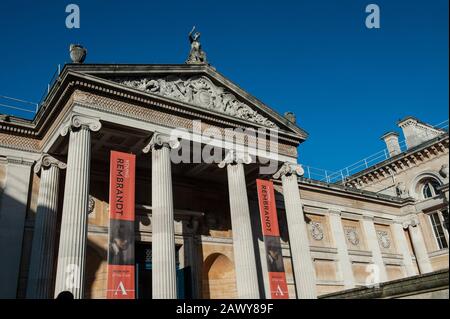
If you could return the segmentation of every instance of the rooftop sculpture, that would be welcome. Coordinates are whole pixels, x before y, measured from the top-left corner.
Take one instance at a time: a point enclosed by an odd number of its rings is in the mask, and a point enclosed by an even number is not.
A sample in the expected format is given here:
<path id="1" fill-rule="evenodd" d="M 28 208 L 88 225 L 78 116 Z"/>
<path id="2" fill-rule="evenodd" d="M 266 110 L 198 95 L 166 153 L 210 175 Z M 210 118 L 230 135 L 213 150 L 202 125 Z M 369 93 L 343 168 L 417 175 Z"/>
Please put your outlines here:
<path id="1" fill-rule="evenodd" d="M 191 44 L 191 47 L 188 59 L 186 61 L 187 64 L 203 64 L 207 63 L 206 54 L 202 49 L 199 39 L 201 35 L 199 31 L 195 32 L 195 26 L 194 26 L 189 34 L 189 40 Z"/>

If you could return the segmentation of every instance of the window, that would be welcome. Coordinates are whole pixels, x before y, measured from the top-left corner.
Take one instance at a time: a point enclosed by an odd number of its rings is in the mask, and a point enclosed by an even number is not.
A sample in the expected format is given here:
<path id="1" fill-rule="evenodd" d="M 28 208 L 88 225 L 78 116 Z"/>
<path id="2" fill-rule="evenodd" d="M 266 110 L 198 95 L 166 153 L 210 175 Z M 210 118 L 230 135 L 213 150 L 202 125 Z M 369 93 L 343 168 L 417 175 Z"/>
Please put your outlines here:
<path id="1" fill-rule="evenodd" d="M 446 231 L 448 232 L 449 222 L 449 217 L 448 210 L 444 210 L 440 213 L 442 213 L 443 220 L 443 224 Z"/>
<path id="2" fill-rule="evenodd" d="M 444 212 L 447 216 L 447 220 L 448 218 L 448 213 L 447 211 L 439 212 L 441 211 L 437 211 L 435 212 L 429 214 L 429 215 L 433 229 L 439 248 L 439 249 L 443 249 L 448 248 L 448 244 L 447 239 L 445 233 L 443 222 L 444 216 Z"/>
<path id="3" fill-rule="evenodd" d="M 440 184 L 437 180 L 433 179 L 429 179 L 424 182 L 422 190 L 423 197 L 426 199 L 426 198 L 430 198 L 435 196 L 438 194 L 437 189 L 440 185 Z"/>

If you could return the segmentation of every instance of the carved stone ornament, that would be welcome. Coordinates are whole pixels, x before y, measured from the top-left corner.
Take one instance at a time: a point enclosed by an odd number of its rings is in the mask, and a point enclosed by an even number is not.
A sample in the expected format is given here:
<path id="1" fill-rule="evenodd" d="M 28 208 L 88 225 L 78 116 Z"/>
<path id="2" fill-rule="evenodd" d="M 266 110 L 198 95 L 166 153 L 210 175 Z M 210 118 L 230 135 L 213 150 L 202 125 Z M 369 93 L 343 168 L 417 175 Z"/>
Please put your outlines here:
<path id="1" fill-rule="evenodd" d="M 295 124 L 296 122 L 296 116 L 294 112 L 285 112 L 284 115 L 285 118 L 290 122 Z"/>
<path id="2" fill-rule="evenodd" d="M 290 175 L 295 174 L 298 176 L 302 176 L 304 175 L 304 171 L 301 165 L 299 164 L 285 162 L 278 171 L 278 172 L 273 175 L 273 179 L 278 179 L 283 176 L 285 175 L 289 176 Z"/>
<path id="3" fill-rule="evenodd" d="M 95 201 L 93 197 L 91 196 L 89 196 L 88 207 L 88 214 L 90 214 L 94 211 L 95 207 Z"/>
<path id="4" fill-rule="evenodd" d="M 158 149 L 163 147 L 167 147 L 171 149 L 176 149 L 180 147 L 180 143 L 178 139 L 177 138 L 173 138 L 167 135 L 161 133 L 155 132 L 152 137 L 150 141 L 147 145 L 143 150 L 143 153 L 148 153 L 153 149 Z"/>
<path id="5" fill-rule="evenodd" d="M 349 228 L 345 229 L 345 234 L 347 239 L 352 245 L 357 246 L 360 242 L 360 240 L 357 232 L 355 228 Z"/>
<path id="6" fill-rule="evenodd" d="M 96 118 L 86 117 L 86 116 L 74 114 L 75 115 L 71 115 L 69 119 L 65 122 L 63 124 L 61 128 L 60 134 L 63 136 L 67 135 L 70 130 L 77 129 L 84 127 L 90 130 L 95 132 L 100 130 L 102 125 L 101 125 L 100 121 Z"/>
<path id="7" fill-rule="evenodd" d="M 310 223 L 311 227 L 311 233 L 314 240 L 320 241 L 324 238 L 324 234 L 323 229 L 321 224 L 317 222 L 312 222 Z"/>
<path id="8" fill-rule="evenodd" d="M 66 164 L 62 162 L 47 154 L 43 154 L 37 162 L 34 168 L 34 171 L 36 174 L 40 172 L 41 168 L 42 169 L 48 168 L 53 165 L 59 168 L 60 169 L 64 169 L 68 166 Z"/>
<path id="9" fill-rule="evenodd" d="M 403 182 L 399 182 L 396 186 L 396 192 L 398 196 L 404 197 L 408 195 L 408 192 L 406 188 L 406 184 Z"/>
<path id="10" fill-rule="evenodd" d="M 229 150 L 225 157 L 223 161 L 221 161 L 218 165 L 219 168 L 223 168 L 228 164 L 250 164 L 252 161 L 251 157 L 249 154 L 235 151 L 236 150 Z"/>
<path id="11" fill-rule="evenodd" d="M 391 244 L 391 242 L 389 238 L 388 232 L 386 231 L 377 231 L 377 234 L 378 240 L 381 246 L 386 249 L 390 248 Z"/>
<path id="12" fill-rule="evenodd" d="M 449 165 L 447 164 L 443 164 L 439 171 L 439 173 L 443 178 L 447 178 L 449 175 Z"/>
<path id="13" fill-rule="evenodd" d="M 238 118 L 272 128 L 278 127 L 265 117 L 259 114 L 248 105 L 238 100 L 236 96 L 226 90 L 225 88 L 215 85 L 208 77 L 202 76 L 183 77 L 181 76 L 171 75 L 166 77 L 160 78 L 156 77 L 152 78 L 132 79 L 114 79 L 114 81 L 126 86 L 186 103 L 192 104 L 206 109 Z"/>

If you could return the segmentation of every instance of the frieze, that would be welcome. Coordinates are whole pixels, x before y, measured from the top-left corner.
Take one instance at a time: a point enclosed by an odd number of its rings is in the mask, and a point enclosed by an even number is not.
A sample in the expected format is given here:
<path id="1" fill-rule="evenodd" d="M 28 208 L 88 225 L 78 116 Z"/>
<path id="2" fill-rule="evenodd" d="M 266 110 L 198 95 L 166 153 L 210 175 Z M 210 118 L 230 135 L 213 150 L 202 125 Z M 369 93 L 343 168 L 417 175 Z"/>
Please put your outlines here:
<path id="1" fill-rule="evenodd" d="M 237 99 L 235 95 L 229 92 L 222 87 L 216 85 L 208 78 L 204 76 L 181 77 L 181 76 L 170 75 L 162 78 L 122 79 L 114 79 L 112 80 L 123 85 L 154 94 L 191 104 L 213 111 L 221 113 L 272 128 L 278 127 L 274 123 L 254 110 L 248 105 Z"/>

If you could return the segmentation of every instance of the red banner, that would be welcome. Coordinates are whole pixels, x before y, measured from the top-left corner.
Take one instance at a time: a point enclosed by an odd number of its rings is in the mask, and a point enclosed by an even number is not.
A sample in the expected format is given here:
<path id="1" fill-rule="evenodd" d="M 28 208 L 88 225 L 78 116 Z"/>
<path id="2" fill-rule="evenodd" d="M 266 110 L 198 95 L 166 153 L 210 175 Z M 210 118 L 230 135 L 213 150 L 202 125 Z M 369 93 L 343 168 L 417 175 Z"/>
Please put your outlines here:
<path id="1" fill-rule="evenodd" d="M 113 151 L 111 151 L 110 164 L 110 185 L 109 202 L 110 206 L 109 219 L 110 223 L 109 230 L 108 269 L 107 294 L 108 299 L 135 299 L 135 257 L 134 246 L 135 198 L 135 155 Z"/>
<path id="2" fill-rule="evenodd" d="M 276 207 L 275 192 L 271 181 L 256 179 L 262 231 L 266 250 L 266 254 L 269 276 L 270 289 L 272 299 L 288 299 L 289 297 L 284 268 L 279 229 Z"/>

